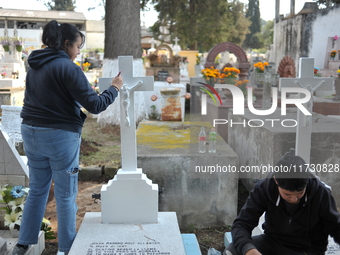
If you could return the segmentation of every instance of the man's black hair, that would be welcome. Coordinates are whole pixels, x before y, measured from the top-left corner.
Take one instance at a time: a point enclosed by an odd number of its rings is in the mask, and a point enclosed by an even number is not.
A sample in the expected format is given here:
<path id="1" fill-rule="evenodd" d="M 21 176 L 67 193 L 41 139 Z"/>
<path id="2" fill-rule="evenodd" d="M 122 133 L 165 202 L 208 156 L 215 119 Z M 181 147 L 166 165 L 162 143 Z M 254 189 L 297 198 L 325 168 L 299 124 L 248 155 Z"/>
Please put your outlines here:
<path id="1" fill-rule="evenodd" d="M 292 152 L 288 152 L 276 164 L 277 170 L 274 175 L 279 187 L 286 190 L 291 191 L 301 191 L 306 187 L 308 182 L 309 176 L 308 168 L 305 161 L 299 156 L 294 155 Z"/>

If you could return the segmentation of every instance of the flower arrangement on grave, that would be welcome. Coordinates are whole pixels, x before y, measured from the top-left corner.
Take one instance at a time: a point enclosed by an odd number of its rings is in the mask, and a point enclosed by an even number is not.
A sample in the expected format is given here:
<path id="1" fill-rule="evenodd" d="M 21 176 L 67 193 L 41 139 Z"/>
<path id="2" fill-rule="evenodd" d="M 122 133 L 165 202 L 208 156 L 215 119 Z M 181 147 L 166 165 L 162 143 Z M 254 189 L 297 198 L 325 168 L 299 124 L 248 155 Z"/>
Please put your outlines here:
<path id="1" fill-rule="evenodd" d="M 90 63 L 86 62 L 81 65 L 79 62 L 75 62 L 75 64 L 82 68 L 83 71 L 86 72 L 89 70 L 89 66 L 92 65 Z"/>
<path id="2" fill-rule="evenodd" d="M 237 77 L 240 72 L 241 71 L 237 68 L 231 67 L 224 67 L 221 71 L 219 79 L 220 78 L 233 78 L 233 79 L 237 78 Z"/>
<path id="3" fill-rule="evenodd" d="M 319 69 L 314 67 L 314 77 L 321 77 L 323 76 L 319 73 Z"/>
<path id="4" fill-rule="evenodd" d="M 156 105 L 152 105 L 151 104 L 150 109 L 151 107 L 150 114 L 148 114 L 149 119 L 152 120 L 159 120 L 161 116 L 158 112 L 156 108 L 157 108 Z"/>
<path id="5" fill-rule="evenodd" d="M 9 227 L 11 230 L 15 229 L 19 229 L 21 224 L 21 219 L 24 206 L 29 189 L 22 186 L 16 186 L 12 187 L 7 185 L 0 187 L 0 202 L 5 204 L 1 205 L 0 209 L 5 211 L 4 221 L 5 219 L 4 225 Z"/>
<path id="6" fill-rule="evenodd" d="M 89 71 L 89 67 L 92 65 L 88 62 L 86 62 L 82 64 L 82 69 L 84 72 L 88 72 Z"/>
<path id="7" fill-rule="evenodd" d="M 332 48 L 334 48 L 335 41 L 339 39 L 339 38 L 336 34 L 335 36 L 331 38 L 332 42 Z"/>
<path id="8" fill-rule="evenodd" d="M 337 72 L 338 77 L 340 80 L 340 69 L 338 69 Z"/>
<path id="9" fill-rule="evenodd" d="M 7 37 L 3 37 L 0 39 L 0 43 L 4 49 L 5 52 L 8 52 L 9 51 L 10 43 L 11 45 L 9 38 Z"/>
<path id="10" fill-rule="evenodd" d="M 331 60 L 332 58 L 334 61 L 335 55 L 336 57 L 337 51 L 336 50 L 332 50 L 330 53 Z"/>
<path id="11" fill-rule="evenodd" d="M 210 68 L 206 68 L 201 71 L 202 74 L 204 78 L 208 81 L 220 82 L 225 83 L 230 83 L 234 84 L 234 78 L 235 80 L 240 72 L 240 70 L 239 69 L 232 67 L 225 67 L 221 70 L 214 68 L 216 67 L 211 66 Z"/>
<path id="12" fill-rule="evenodd" d="M 200 65 L 201 61 L 201 56 L 198 52 L 196 55 L 196 65 Z"/>
<path id="13" fill-rule="evenodd" d="M 18 52 L 21 52 L 22 50 L 22 46 L 23 42 L 21 36 L 20 38 L 16 37 L 15 36 L 12 40 L 13 44 Z"/>
<path id="14" fill-rule="evenodd" d="M 268 62 L 258 62 L 253 65 L 255 69 L 255 73 L 264 73 L 265 67 L 266 66 L 268 66 Z"/>
<path id="15" fill-rule="evenodd" d="M 19 230 L 20 228 L 24 206 L 29 190 L 29 188 L 20 185 L 12 187 L 6 184 L 0 187 L 0 204 L 0 210 L 5 210 L 4 221 L 4 225 L 10 227 L 8 228 L 12 231 L 15 229 Z M 43 218 L 41 228 L 45 233 L 45 239 L 56 239 L 55 235 L 50 226 L 52 224 L 45 218 Z"/>
<path id="16" fill-rule="evenodd" d="M 247 96 L 247 89 L 248 87 L 253 88 L 247 84 L 251 83 L 250 82 L 250 81 L 245 79 L 243 80 L 239 80 L 235 83 L 235 87 L 236 86 L 241 89 L 245 97 Z"/>
<path id="17" fill-rule="evenodd" d="M 1 72 L 1 77 L 4 78 L 6 77 L 6 73 L 4 71 L 2 74 Z"/>
<path id="18" fill-rule="evenodd" d="M 49 240 L 56 239 L 56 237 L 54 231 L 52 231 L 51 225 L 50 221 L 45 218 L 43 218 L 42 224 L 40 230 L 44 231 L 44 234 L 45 240 Z"/>
<path id="19" fill-rule="evenodd" d="M 96 93 L 99 94 L 100 94 L 99 88 L 98 85 L 98 81 L 96 77 L 93 77 L 95 78 L 91 81 L 93 82 L 90 82 L 91 86 Z"/>
<path id="20" fill-rule="evenodd" d="M 219 77 L 220 71 L 220 70 L 215 68 L 215 67 L 212 66 L 208 68 L 204 68 L 201 72 L 203 76 L 206 80 L 215 79 Z"/>

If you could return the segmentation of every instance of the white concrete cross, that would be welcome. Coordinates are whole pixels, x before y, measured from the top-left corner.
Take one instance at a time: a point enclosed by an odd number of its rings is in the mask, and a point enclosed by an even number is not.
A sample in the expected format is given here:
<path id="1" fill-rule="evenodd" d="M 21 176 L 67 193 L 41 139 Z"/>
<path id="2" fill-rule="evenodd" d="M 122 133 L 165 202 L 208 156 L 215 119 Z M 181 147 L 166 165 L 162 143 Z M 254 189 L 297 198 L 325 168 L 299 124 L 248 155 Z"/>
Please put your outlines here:
<path id="1" fill-rule="evenodd" d="M 136 127 L 134 109 L 134 91 L 154 91 L 154 76 L 142 77 L 133 77 L 133 60 L 132 56 L 118 56 L 118 66 L 123 79 L 123 87 L 120 91 L 120 101 L 121 139 L 122 167 L 111 181 L 101 187 L 101 221 L 105 224 L 133 224 L 158 223 L 158 185 L 152 183 L 137 165 Z M 99 87 L 101 91 L 107 89 L 111 84 L 112 78 L 99 78 Z"/>
<path id="2" fill-rule="evenodd" d="M 118 66 L 122 76 L 124 85 L 120 91 L 120 113 L 121 135 L 122 168 L 122 171 L 136 171 L 137 167 L 137 157 L 136 134 L 136 129 L 134 105 L 134 91 L 154 91 L 154 76 L 137 77 L 133 77 L 133 56 L 118 56 Z M 101 92 L 108 88 L 111 84 L 112 78 L 99 78 L 99 88 Z"/>
<path id="3" fill-rule="evenodd" d="M 180 39 L 178 39 L 177 35 L 174 40 L 175 41 L 175 45 L 178 45 L 178 41 L 180 41 Z"/>
<path id="4" fill-rule="evenodd" d="M 321 90 L 324 91 L 331 91 L 333 87 L 334 79 L 332 78 L 318 77 L 314 77 L 314 58 L 300 58 L 299 65 L 299 78 L 280 78 L 279 83 L 279 88 L 285 87 L 298 88 L 296 87 L 307 89 L 311 94 L 311 99 L 305 105 L 309 112 L 312 113 L 313 101 L 313 92 Z M 295 153 L 306 161 L 306 163 L 310 163 L 311 140 L 312 126 L 312 115 L 307 116 L 298 108 L 297 119 L 296 142 L 295 149 Z M 300 98 L 303 97 L 300 92 Z"/>
<path id="5" fill-rule="evenodd" d="M 120 110 L 121 128 L 121 141 L 122 163 L 122 171 L 136 171 L 137 167 L 137 157 L 136 134 L 136 127 L 134 105 L 134 91 L 154 91 L 154 76 L 142 77 L 133 77 L 133 56 L 119 56 L 118 61 L 119 69 L 123 78 L 123 82 L 125 89 L 122 89 L 120 93 L 121 111 Z M 125 90 L 130 90 L 127 95 Z M 127 125 L 127 119 L 129 119 L 129 125 Z"/>
<path id="6" fill-rule="evenodd" d="M 154 38 L 152 38 L 148 41 L 151 43 L 151 48 L 154 48 L 155 41 Z"/>

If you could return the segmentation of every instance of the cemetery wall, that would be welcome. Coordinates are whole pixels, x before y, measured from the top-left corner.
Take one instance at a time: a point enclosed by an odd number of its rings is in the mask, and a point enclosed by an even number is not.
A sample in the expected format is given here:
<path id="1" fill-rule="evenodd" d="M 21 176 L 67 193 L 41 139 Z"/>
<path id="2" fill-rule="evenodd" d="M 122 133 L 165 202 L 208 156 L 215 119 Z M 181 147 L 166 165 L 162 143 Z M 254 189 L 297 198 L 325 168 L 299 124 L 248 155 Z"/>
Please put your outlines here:
<path id="1" fill-rule="evenodd" d="M 296 119 L 296 112 L 287 112 L 287 116 L 281 116 L 279 109 L 270 116 L 262 116 L 254 115 L 245 109 L 245 116 L 237 116 L 232 114 L 232 109 L 230 109 L 228 115 L 229 124 L 232 118 L 233 122 L 242 123 L 245 119 L 246 127 L 239 125 L 235 125 L 232 127 L 228 126 L 228 140 L 229 144 L 239 157 L 240 161 L 240 168 L 246 166 L 256 166 L 252 169 L 256 172 L 240 172 L 240 176 L 248 190 L 252 189 L 256 179 L 264 178 L 268 172 L 260 171 L 255 171 L 264 166 L 274 166 L 281 156 L 292 148 L 295 148 L 295 144 L 296 132 L 294 127 L 283 127 L 279 125 L 272 126 L 270 122 L 263 120 L 268 119 Z M 313 114 L 313 118 L 311 144 L 311 156 L 310 163 L 315 166 L 317 175 L 326 183 L 332 187 L 332 193 L 336 200 L 338 206 L 340 209 L 340 173 L 337 169 L 340 165 L 340 132 L 338 128 L 340 123 L 337 119 L 317 114 Z M 263 127 L 251 127 L 246 123 L 254 119 L 259 119 L 264 121 Z M 328 170 L 318 172 L 324 165 Z M 256 124 L 253 121 L 252 125 Z"/>
<path id="2" fill-rule="evenodd" d="M 104 44 L 105 36 L 104 37 L 105 29 L 105 25 L 103 20 L 99 21 L 89 20 L 87 21 L 86 22 L 86 48 L 89 49 L 100 48 L 104 48 Z"/>
<path id="3" fill-rule="evenodd" d="M 309 44 L 309 57 L 313 57 L 315 60 L 315 66 L 321 69 L 327 69 L 328 67 L 329 54 L 332 49 L 332 42 L 329 38 L 340 34 L 339 26 L 340 6 L 325 10 L 318 12 L 314 21 L 311 26 L 311 30 L 312 32 Z M 334 50 L 340 50 L 340 42 L 338 39 L 334 45 Z"/>
<path id="4" fill-rule="evenodd" d="M 275 24 L 274 31 L 275 36 L 274 43 L 274 53 L 270 55 L 274 56 L 274 61 L 276 64 L 276 66 L 279 66 L 280 61 L 287 55 L 291 56 L 295 62 L 296 68 L 298 68 L 299 59 L 302 55 L 302 53 L 308 46 L 308 42 L 303 42 L 304 38 L 303 37 L 303 27 L 305 20 L 303 15 L 298 15 L 288 19 L 282 20 L 278 23 Z"/>
<path id="5" fill-rule="evenodd" d="M 328 68 L 327 64 L 329 59 L 329 53 L 332 49 L 330 37 L 334 37 L 334 35 L 338 34 L 338 23 L 340 12 L 340 6 L 326 9 L 321 9 L 314 13 L 310 13 L 298 14 L 293 17 L 287 19 L 283 19 L 276 23 L 274 28 L 275 34 L 273 52 L 269 55 L 274 56 L 269 60 L 275 62 L 278 67 L 278 65 L 285 55 L 290 55 L 294 60 L 298 71 L 299 57 L 310 57 L 315 59 L 315 67 L 322 69 L 326 69 Z M 336 44 L 335 50 L 340 49 L 340 45 Z"/>

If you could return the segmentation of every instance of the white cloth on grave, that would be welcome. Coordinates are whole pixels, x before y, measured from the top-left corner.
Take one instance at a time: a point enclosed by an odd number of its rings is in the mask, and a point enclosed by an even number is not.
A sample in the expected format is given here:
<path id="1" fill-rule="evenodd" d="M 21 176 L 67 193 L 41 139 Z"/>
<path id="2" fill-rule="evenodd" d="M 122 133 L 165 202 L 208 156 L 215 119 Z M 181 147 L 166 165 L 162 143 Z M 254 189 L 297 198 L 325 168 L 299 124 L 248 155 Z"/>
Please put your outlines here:
<path id="1" fill-rule="evenodd" d="M 107 109 L 98 115 L 97 122 L 103 125 L 109 124 L 114 125 L 120 125 L 120 97 L 119 94 L 114 103 L 110 105 Z M 138 92 L 134 92 L 135 114 L 135 118 L 137 124 L 146 117 L 146 109 L 145 104 L 144 93 L 140 91 L 136 91 Z M 103 77 L 113 77 L 117 75 L 120 70 L 118 70 L 118 59 L 110 60 L 104 59 L 103 64 Z M 133 76 L 138 77 L 145 76 L 145 69 L 143 63 L 141 59 L 134 60 L 133 61 Z M 123 80 L 124 82 L 124 74 L 122 74 Z"/>

